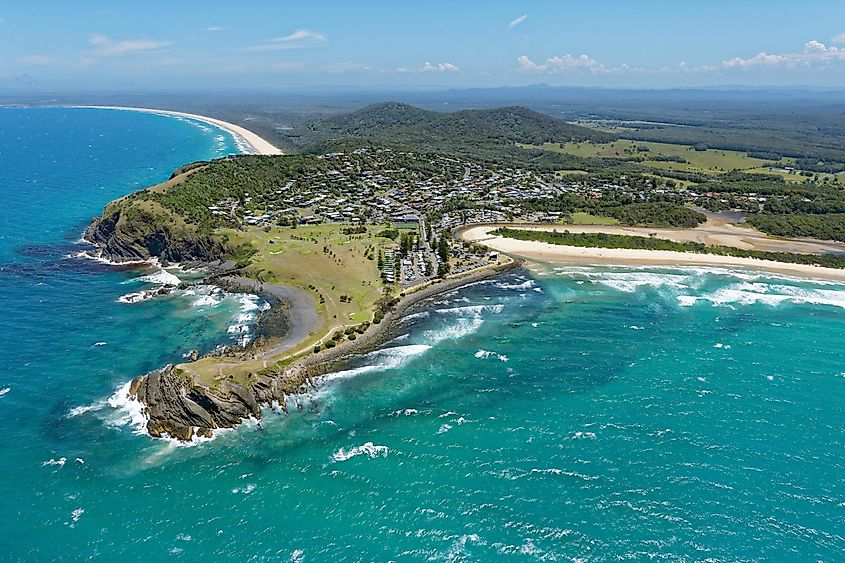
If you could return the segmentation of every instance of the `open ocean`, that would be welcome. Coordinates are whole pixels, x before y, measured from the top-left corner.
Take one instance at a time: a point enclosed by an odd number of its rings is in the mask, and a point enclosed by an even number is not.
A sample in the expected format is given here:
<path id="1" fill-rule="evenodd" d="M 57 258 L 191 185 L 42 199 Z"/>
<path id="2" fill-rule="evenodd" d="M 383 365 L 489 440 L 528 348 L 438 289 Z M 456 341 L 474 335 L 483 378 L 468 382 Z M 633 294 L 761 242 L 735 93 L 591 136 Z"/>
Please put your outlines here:
<path id="1" fill-rule="evenodd" d="M 85 247 L 77 242 L 89 220 L 111 199 L 164 179 L 180 164 L 239 152 L 231 136 L 197 122 L 140 113 L 75 109 L 0 109 L 0 344 L 0 560 L 295 561 L 381 560 L 708 561 L 843 561 L 845 553 L 845 285 L 793 279 L 739 270 L 536 266 L 441 296 L 403 321 L 395 340 L 324 380 L 288 417 L 267 413 L 264 432 L 250 422 L 199 445 L 184 447 L 138 435 L 130 413 L 108 399 L 134 376 L 179 359 L 191 348 L 206 350 L 244 338 L 261 302 L 203 290 L 129 304 L 118 300 L 173 275 L 185 279 L 197 274 L 120 269 L 73 256 Z"/>

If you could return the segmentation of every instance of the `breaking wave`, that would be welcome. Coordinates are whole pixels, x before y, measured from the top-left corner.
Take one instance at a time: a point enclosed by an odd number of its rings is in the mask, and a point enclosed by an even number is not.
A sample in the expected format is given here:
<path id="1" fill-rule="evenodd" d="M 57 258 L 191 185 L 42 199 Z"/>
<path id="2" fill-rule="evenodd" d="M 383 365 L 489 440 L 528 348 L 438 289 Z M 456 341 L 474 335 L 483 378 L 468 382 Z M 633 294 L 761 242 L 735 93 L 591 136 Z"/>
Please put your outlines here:
<path id="1" fill-rule="evenodd" d="M 372 459 L 380 456 L 386 458 L 390 449 L 383 445 L 375 445 L 371 442 L 366 442 L 365 444 L 353 447 L 347 450 L 339 447 L 338 451 L 333 454 L 331 458 L 333 462 L 343 462 L 360 455 L 364 455 Z"/>
<path id="2" fill-rule="evenodd" d="M 412 344 L 411 345 L 399 346 L 380 349 L 366 354 L 360 358 L 368 364 L 362 366 L 330 373 L 320 377 L 319 382 L 325 382 L 353 377 L 360 374 L 391 369 L 402 366 L 414 357 L 422 354 L 432 347 L 428 344 Z"/>
<path id="3" fill-rule="evenodd" d="M 845 308 L 845 291 L 841 290 L 810 288 L 789 285 L 754 282 L 744 282 L 699 295 L 678 295 L 678 303 L 683 306 L 691 306 L 701 301 L 706 301 L 717 307 L 724 307 L 736 305 L 750 305 L 758 303 L 771 306 L 776 306 L 786 302 L 798 304 L 808 304 L 832 306 L 841 308 Z"/>

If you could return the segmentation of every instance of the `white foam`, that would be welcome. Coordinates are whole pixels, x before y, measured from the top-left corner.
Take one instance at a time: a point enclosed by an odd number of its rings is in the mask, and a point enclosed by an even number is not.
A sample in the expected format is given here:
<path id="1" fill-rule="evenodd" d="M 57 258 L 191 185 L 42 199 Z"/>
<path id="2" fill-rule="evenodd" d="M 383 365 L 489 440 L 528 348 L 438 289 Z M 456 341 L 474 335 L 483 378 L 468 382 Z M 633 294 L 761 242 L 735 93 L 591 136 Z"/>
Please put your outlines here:
<path id="1" fill-rule="evenodd" d="M 124 426 L 128 425 L 132 427 L 136 433 L 141 434 L 146 433 L 146 426 L 148 418 L 145 411 L 145 407 L 137 398 L 130 396 L 129 390 L 131 385 L 131 380 L 117 390 L 107 401 L 109 406 L 116 410 L 116 416 L 110 418 L 107 422 L 113 426 Z"/>
<path id="2" fill-rule="evenodd" d="M 63 467 L 67 461 L 67 457 L 61 457 L 58 459 L 51 459 L 47 461 L 42 462 L 41 466 L 54 466 Z"/>
<path id="3" fill-rule="evenodd" d="M 563 475 L 578 478 L 587 481 L 597 480 L 600 477 L 592 475 L 587 475 L 577 472 L 555 468 L 544 469 L 534 468 L 529 473 L 536 474 L 544 474 Z"/>
<path id="4" fill-rule="evenodd" d="M 82 515 L 84 514 L 85 510 L 82 508 L 78 508 L 74 510 L 73 509 L 71 516 L 72 516 L 72 520 L 74 523 L 78 522 Z"/>
<path id="5" fill-rule="evenodd" d="M 130 266 L 156 266 L 158 263 L 157 259 L 153 258 L 148 259 L 124 261 L 120 262 L 107 259 L 101 256 L 99 250 L 85 250 L 76 253 L 65 255 L 63 259 L 73 259 L 75 258 L 92 260 L 106 265 L 123 267 Z"/>
<path id="6" fill-rule="evenodd" d="M 253 484 L 247 484 L 245 487 L 232 489 L 232 493 L 235 494 L 249 494 L 253 492 L 255 490 L 256 486 Z"/>
<path id="7" fill-rule="evenodd" d="M 5 387 L 1 389 L 0 390 L 0 397 L 2 397 L 9 393 L 11 389 L 10 387 Z"/>
<path id="8" fill-rule="evenodd" d="M 368 442 L 362 445 L 353 447 L 348 450 L 341 448 L 331 456 L 332 462 L 343 462 L 360 455 L 365 455 L 371 459 L 373 459 L 379 456 L 387 458 L 389 447 L 382 445 L 375 445 L 371 442 Z"/>
<path id="9" fill-rule="evenodd" d="M 412 408 L 408 408 L 408 409 L 401 410 L 397 410 L 392 413 L 392 416 L 413 416 L 419 413 L 420 412 L 416 409 Z"/>
<path id="10" fill-rule="evenodd" d="M 495 287 L 502 289 L 517 290 L 523 290 L 533 288 L 537 283 L 533 280 L 529 279 L 521 283 L 496 283 Z"/>
<path id="11" fill-rule="evenodd" d="M 155 290 L 150 291 L 134 292 L 122 295 L 116 300 L 120 303 L 128 304 L 132 304 L 147 300 L 151 298 L 156 295 Z"/>
<path id="12" fill-rule="evenodd" d="M 425 318 L 429 317 L 430 313 L 429 311 L 421 311 L 423 312 L 414 313 L 406 316 L 402 318 L 402 322 Z"/>
<path id="13" fill-rule="evenodd" d="M 475 332 L 483 323 L 482 313 L 489 312 L 498 314 L 504 309 L 504 304 L 496 304 L 492 305 L 476 305 L 439 309 L 435 310 L 438 314 L 451 317 L 457 317 L 457 319 L 444 328 L 425 331 L 423 335 L 427 343 L 433 345 L 446 340 L 454 340 Z"/>
<path id="14" fill-rule="evenodd" d="M 104 407 L 108 404 L 107 401 L 98 401 L 100 402 L 93 403 L 89 405 L 84 405 L 75 407 L 69 410 L 67 417 L 76 417 L 91 411 L 95 411 L 100 409 Z"/>
<path id="15" fill-rule="evenodd" d="M 217 306 L 222 300 L 216 296 L 212 294 L 208 294 L 201 296 L 192 303 L 192 307 L 203 307 L 207 306 L 212 307 Z"/>
<path id="16" fill-rule="evenodd" d="M 449 424 L 443 423 L 440 427 L 437 432 L 437 434 L 442 434 L 448 432 L 453 427 Z"/>
<path id="17" fill-rule="evenodd" d="M 729 286 L 701 296 L 697 299 L 709 301 L 715 306 L 720 307 L 736 305 L 749 305 L 758 303 L 771 306 L 776 306 L 786 302 L 801 304 L 807 304 L 824 305 L 845 308 L 845 291 L 841 290 L 799 287 L 799 286 L 753 282 L 744 282 Z"/>
<path id="18" fill-rule="evenodd" d="M 139 282 L 164 286 L 178 286 L 181 282 L 180 278 L 173 274 L 165 270 L 160 270 L 150 274 L 129 280 L 131 282 Z"/>
<path id="19" fill-rule="evenodd" d="M 689 307 L 695 305 L 699 298 L 695 296 L 687 295 L 678 295 L 677 298 L 679 305 L 685 307 Z"/>
<path id="20" fill-rule="evenodd" d="M 484 322 L 482 318 L 478 317 L 470 318 L 459 318 L 443 329 L 425 331 L 423 335 L 425 339 L 431 346 L 446 340 L 454 340 L 473 333 L 477 331 Z"/>
<path id="21" fill-rule="evenodd" d="M 597 276 L 588 275 L 593 281 L 617 290 L 628 293 L 632 293 L 644 287 L 657 288 L 689 289 L 691 280 L 691 276 L 683 274 L 646 272 L 604 272 Z"/>
<path id="22" fill-rule="evenodd" d="M 479 359 L 484 359 L 494 357 L 499 360 L 503 362 L 508 362 L 508 356 L 504 355 L 491 351 L 480 349 L 473 355 Z"/>
<path id="23" fill-rule="evenodd" d="M 391 369 L 399 367 L 407 363 L 410 359 L 423 353 L 430 349 L 431 345 L 421 344 L 413 344 L 411 345 L 399 346 L 380 349 L 362 356 L 362 359 L 371 360 L 373 363 L 356 368 L 330 373 L 320 377 L 319 382 L 326 382 L 334 380 L 347 378 L 366 373 Z"/>
<path id="24" fill-rule="evenodd" d="M 501 313 L 504 307 L 503 303 L 493 305 L 473 305 L 449 308 L 436 309 L 435 311 L 440 314 L 449 315 L 456 315 L 463 316 L 470 315 L 475 316 L 479 315 L 483 312 Z"/>

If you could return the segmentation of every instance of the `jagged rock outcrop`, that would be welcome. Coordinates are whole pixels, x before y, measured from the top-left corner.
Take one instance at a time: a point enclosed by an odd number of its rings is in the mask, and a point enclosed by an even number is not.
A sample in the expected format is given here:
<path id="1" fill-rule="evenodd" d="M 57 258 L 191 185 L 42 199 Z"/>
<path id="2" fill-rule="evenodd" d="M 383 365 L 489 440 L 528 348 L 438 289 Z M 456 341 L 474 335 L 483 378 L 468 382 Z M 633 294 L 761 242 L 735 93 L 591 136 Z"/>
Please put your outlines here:
<path id="1" fill-rule="evenodd" d="M 147 430 L 151 436 L 158 437 L 168 436 L 185 441 L 191 440 L 195 435 L 210 436 L 215 428 L 232 428 L 249 416 L 261 417 L 259 403 L 252 390 L 231 382 L 223 382 L 218 389 L 209 389 L 192 385 L 191 378 L 181 373 L 174 365 L 168 365 L 161 369 L 135 379 L 130 387 L 130 395 L 146 406 Z"/>
<path id="2" fill-rule="evenodd" d="M 225 245 L 212 236 L 198 234 L 188 229 L 177 230 L 174 226 L 174 222 L 163 221 L 149 214 L 130 208 L 119 208 L 107 212 L 101 217 L 95 219 L 85 232 L 84 239 L 100 247 L 100 256 L 114 262 L 125 262 L 145 260 L 155 257 L 165 263 L 210 262 L 226 257 L 228 250 Z"/>
<path id="3" fill-rule="evenodd" d="M 146 407 L 147 431 L 153 437 L 170 437 L 189 442 L 195 436 L 210 437 L 215 429 L 236 427 L 247 417 L 261 418 L 261 405 L 268 405 L 277 400 L 285 409 L 285 397 L 305 392 L 311 383 L 310 370 L 306 367 L 294 365 L 282 372 L 262 377 L 249 388 L 226 380 L 214 389 L 194 385 L 191 378 L 173 365 L 168 365 L 161 369 L 134 379 L 129 390 L 130 397 L 135 398 Z"/>

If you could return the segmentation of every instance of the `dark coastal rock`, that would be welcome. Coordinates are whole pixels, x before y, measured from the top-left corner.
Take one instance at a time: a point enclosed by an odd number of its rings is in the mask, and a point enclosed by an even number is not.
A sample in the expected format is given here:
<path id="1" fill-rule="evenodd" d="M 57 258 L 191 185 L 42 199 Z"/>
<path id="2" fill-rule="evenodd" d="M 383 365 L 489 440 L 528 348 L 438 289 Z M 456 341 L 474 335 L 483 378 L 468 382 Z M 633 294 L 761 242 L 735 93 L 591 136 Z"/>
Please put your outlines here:
<path id="1" fill-rule="evenodd" d="M 188 230 L 175 231 L 172 225 L 165 221 L 150 220 L 144 216 L 135 214 L 128 218 L 120 208 L 93 220 L 83 238 L 99 247 L 101 257 L 114 262 L 126 262 L 146 260 L 156 257 L 166 263 L 185 263 L 210 262 L 222 259 L 228 252 L 226 247 L 214 237 L 198 234 Z"/>
<path id="2" fill-rule="evenodd" d="M 217 428 L 230 428 L 238 425 L 244 419 L 250 416 L 261 417 L 260 404 L 252 389 L 230 382 L 224 382 L 217 390 L 194 385 L 191 380 L 172 364 L 135 379 L 130 386 L 130 395 L 146 406 L 147 432 L 154 437 L 168 436 L 189 442 L 195 434 L 207 437 Z"/>

